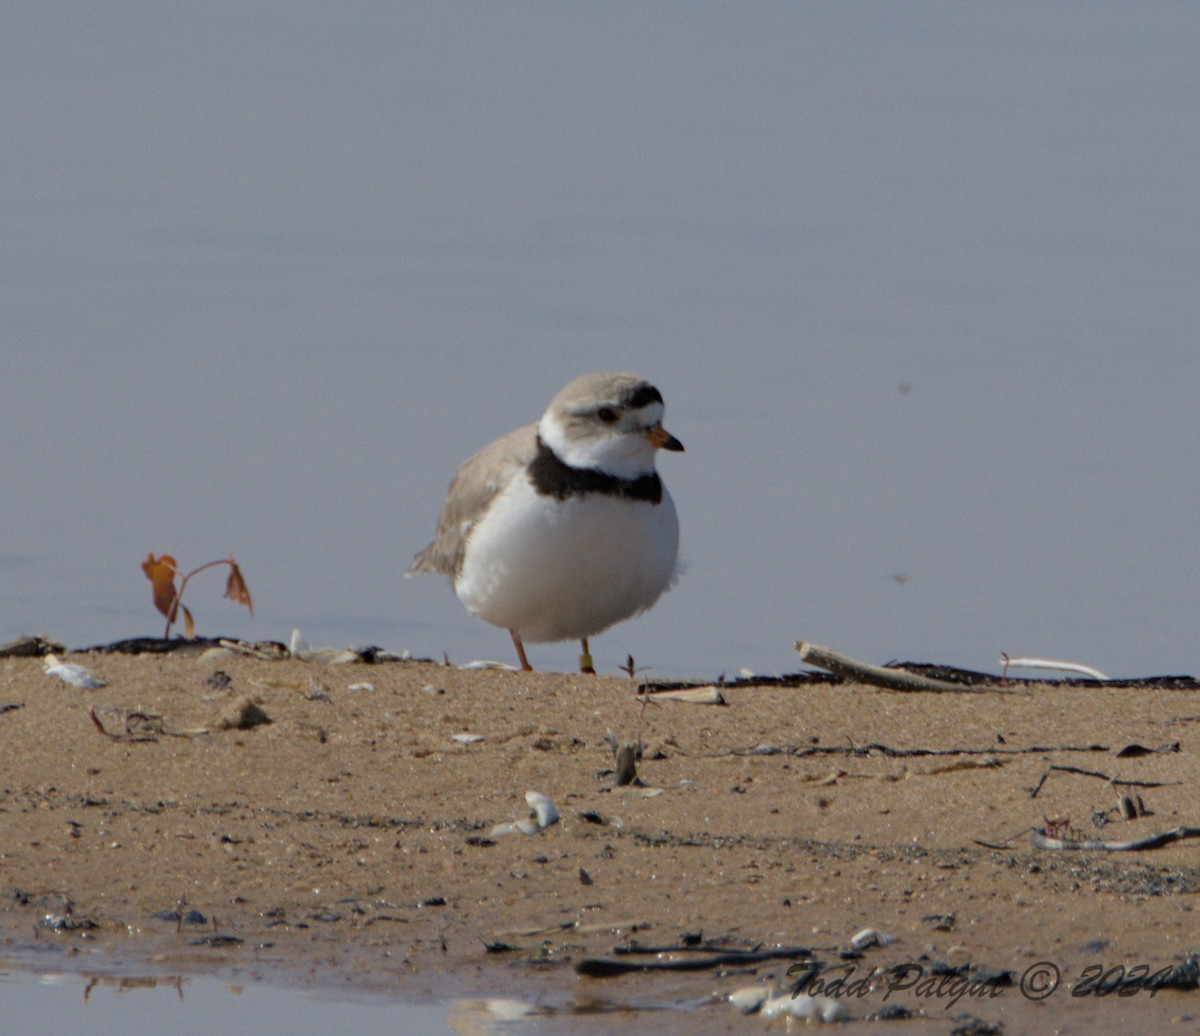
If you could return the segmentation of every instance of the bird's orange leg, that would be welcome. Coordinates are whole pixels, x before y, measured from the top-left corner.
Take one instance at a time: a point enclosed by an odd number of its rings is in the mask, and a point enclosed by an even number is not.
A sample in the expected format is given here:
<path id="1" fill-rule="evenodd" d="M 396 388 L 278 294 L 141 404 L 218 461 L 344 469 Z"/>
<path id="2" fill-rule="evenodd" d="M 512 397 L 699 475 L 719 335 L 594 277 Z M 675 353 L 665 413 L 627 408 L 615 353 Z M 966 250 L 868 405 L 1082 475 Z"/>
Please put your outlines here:
<path id="1" fill-rule="evenodd" d="M 586 674 L 595 675 L 595 669 L 594 669 L 587 638 L 583 638 L 581 641 L 582 652 L 580 658 L 580 672 Z"/>
<path id="2" fill-rule="evenodd" d="M 520 636 L 514 630 L 509 630 L 512 640 L 517 652 L 520 663 L 521 671 L 532 671 L 533 668 L 528 661 Z"/>

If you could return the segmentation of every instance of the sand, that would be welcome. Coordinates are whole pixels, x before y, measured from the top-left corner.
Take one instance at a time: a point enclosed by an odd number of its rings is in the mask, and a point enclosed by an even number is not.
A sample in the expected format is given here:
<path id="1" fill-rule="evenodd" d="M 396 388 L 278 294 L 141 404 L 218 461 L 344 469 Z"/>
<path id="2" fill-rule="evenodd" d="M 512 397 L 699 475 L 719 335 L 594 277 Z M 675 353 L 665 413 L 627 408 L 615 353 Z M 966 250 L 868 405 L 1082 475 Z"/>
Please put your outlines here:
<path id="1" fill-rule="evenodd" d="M 426 662 L 336 665 L 235 655 L 70 655 L 107 681 L 97 690 L 72 687 L 46 674 L 40 658 L 0 658 L 0 930 L 9 956 L 52 951 L 97 974 L 172 974 L 208 971 L 424 997 L 503 996 L 530 999 L 544 1013 L 525 1031 L 602 1032 L 633 1023 L 679 1032 L 763 1032 L 785 1028 L 711 999 L 743 986 L 787 980 L 788 959 L 591 979 L 576 974 L 582 960 L 696 960 L 700 949 L 662 957 L 615 957 L 618 946 L 807 947 L 824 967 L 821 979 L 876 977 L 840 1000 L 851 1019 L 838 1032 L 978 1031 L 1190 1031 L 1200 1013 L 1196 992 L 1075 995 L 1091 970 L 1171 967 L 1200 947 L 1193 911 L 1200 838 L 1139 852 L 1049 851 L 1031 846 L 1030 829 L 1120 841 L 1200 823 L 1194 784 L 1200 705 L 1194 691 L 1030 685 L 983 693 L 902 693 L 846 684 L 722 688 L 725 705 L 639 701 L 631 679 L 463 670 Z M 525 817 L 527 790 L 548 795 L 562 819 L 536 834 L 492 834 L 494 826 Z M 888 991 L 885 969 L 902 964 L 956 968 L 961 982 Z M 609 735 L 642 746 L 641 787 L 615 788 Z M 1022 975 L 1043 960 L 1061 971 L 1062 986 L 1036 1003 L 1020 993 Z M 271 721 L 248 729 L 220 728 L 249 698 Z M 838 956 L 865 927 L 886 937 L 851 960 Z M 970 980 L 1007 972 L 1014 984 L 961 992 Z M 1148 815 L 1122 819 L 1120 795 L 1140 796 Z M 896 1025 L 866 1019 L 899 1005 L 916 1018 Z"/>

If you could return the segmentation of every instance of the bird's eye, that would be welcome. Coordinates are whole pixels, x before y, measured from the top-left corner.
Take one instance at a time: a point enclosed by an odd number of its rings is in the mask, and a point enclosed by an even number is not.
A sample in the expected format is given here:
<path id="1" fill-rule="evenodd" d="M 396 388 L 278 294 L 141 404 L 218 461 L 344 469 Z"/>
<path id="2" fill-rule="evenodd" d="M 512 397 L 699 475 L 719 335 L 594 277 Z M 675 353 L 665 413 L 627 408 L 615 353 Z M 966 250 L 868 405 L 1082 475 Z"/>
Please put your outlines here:
<path id="1" fill-rule="evenodd" d="M 609 407 L 602 407 L 597 410 L 596 415 L 601 422 L 608 424 L 612 424 L 618 420 L 618 415 L 616 411 Z"/>

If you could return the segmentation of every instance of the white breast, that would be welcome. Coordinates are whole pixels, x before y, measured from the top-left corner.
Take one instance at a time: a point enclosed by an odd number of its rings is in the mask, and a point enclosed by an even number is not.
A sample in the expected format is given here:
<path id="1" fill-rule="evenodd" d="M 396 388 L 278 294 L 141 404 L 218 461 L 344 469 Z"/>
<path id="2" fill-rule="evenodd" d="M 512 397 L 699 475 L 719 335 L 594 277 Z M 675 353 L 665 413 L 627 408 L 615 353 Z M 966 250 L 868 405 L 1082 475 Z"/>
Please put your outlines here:
<path id="1" fill-rule="evenodd" d="M 659 505 L 600 494 L 570 497 L 564 501 L 538 495 L 522 476 L 497 497 L 470 535 L 462 568 L 455 582 L 455 592 L 470 611 L 492 624 L 513 630 L 530 643 L 589 637 L 650 607 L 671 584 L 677 567 L 678 523 L 674 504 L 665 489 Z"/>

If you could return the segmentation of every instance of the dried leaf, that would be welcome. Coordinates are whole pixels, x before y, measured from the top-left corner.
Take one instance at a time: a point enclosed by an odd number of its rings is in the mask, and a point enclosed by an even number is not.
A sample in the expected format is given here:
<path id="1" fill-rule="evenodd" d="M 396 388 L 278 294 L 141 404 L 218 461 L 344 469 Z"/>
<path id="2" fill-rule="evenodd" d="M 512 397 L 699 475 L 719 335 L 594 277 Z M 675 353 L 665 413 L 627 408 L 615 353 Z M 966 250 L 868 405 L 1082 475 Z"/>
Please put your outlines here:
<path id="1" fill-rule="evenodd" d="M 152 583 L 155 607 L 167 618 L 165 636 L 170 636 L 170 630 L 182 610 L 185 638 L 192 639 L 195 635 L 195 624 L 191 613 L 180 602 L 189 581 L 202 571 L 220 565 L 229 565 L 230 572 L 226 587 L 225 597 L 247 607 L 253 617 L 253 607 L 249 591 L 236 561 L 231 554 L 228 559 L 209 562 L 185 574 L 179 574 L 175 559 L 167 554 L 157 558 L 151 552 L 142 564 L 143 570 Z M 176 587 L 176 576 L 180 577 Z"/>
<path id="2" fill-rule="evenodd" d="M 175 582 L 177 568 L 175 559 L 169 555 L 164 555 L 156 559 L 152 551 L 142 565 L 143 570 L 152 583 L 153 601 L 157 610 L 169 619 L 177 597 Z"/>
<path id="3" fill-rule="evenodd" d="M 243 605 L 249 610 L 251 617 L 253 617 L 253 607 L 251 597 L 244 579 L 236 562 L 231 554 L 229 560 L 230 572 L 227 583 L 225 594 L 226 598 Z"/>

